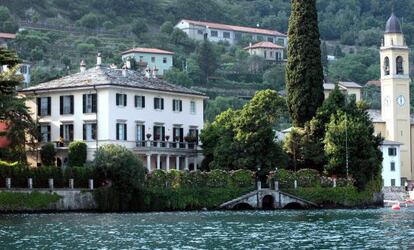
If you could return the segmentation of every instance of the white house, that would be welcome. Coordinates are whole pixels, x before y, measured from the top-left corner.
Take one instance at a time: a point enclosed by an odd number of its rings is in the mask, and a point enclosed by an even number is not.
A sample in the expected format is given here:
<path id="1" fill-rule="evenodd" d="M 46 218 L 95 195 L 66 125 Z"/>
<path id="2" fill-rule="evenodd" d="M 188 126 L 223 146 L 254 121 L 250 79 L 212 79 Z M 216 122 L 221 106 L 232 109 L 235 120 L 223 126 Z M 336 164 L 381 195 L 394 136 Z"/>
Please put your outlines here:
<path id="1" fill-rule="evenodd" d="M 202 93 L 194 91 L 184 87 L 174 85 L 150 75 L 145 75 L 139 72 L 126 69 L 115 69 L 102 65 L 98 55 L 97 66 L 88 69 L 81 63 L 81 72 L 70 75 L 21 90 L 19 93 L 30 98 L 27 104 L 32 110 L 34 117 L 40 124 L 39 128 L 42 142 L 48 141 L 55 143 L 58 153 L 57 165 L 64 165 L 67 160 L 67 146 L 70 141 L 79 140 L 86 142 L 88 147 L 88 160 L 93 160 L 95 151 L 98 147 L 105 144 L 120 144 L 132 150 L 142 158 L 149 170 L 158 169 L 196 169 L 201 159 L 201 153 L 198 146 L 198 135 L 203 126 L 203 102 L 207 97 Z M 34 164 L 39 163 L 39 157 L 38 152 L 33 152 L 28 161 Z"/>
<path id="2" fill-rule="evenodd" d="M 401 170 L 400 149 L 401 143 L 393 141 L 384 140 L 381 146 L 381 150 L 383 154 L 382 170 L 382 174 L 383 184 L 385 187 L 392 186 L 401 186 Z"/>
<path id="3" fill-rule="evenodd" d="M 176 24 L 174 28 L 179 28 L 187 34 L 189 38 L 196 40 L 202 40 L 206 37 L 210 41 L 216 42 L 223 41 L 228 41 L 232 45 L 237 44 L 241 40 L 243 36 L 256 41 L 266 41 L 278 44 L 287 47 L 287 35 L 275 30 L 272 30 L 231 25 L 208 22 L 183 19 Z"/>
<path id="4" fill-rule="evenodd" d="M 153 48 L 135 48 L 122 52 L 122 59 L 125 63 L 128 58 L 133 58 L 138 63 L 140 67 L 145 68 L 149 68 L 152 70 L 156 69 L 157 75 L 164 75 L 173 65 L 173 58 L 174 52 Z"/>
<path id="5" fill-rule="evenodd" d="M 352 95 L 354 96 L 356 101 L 360 101 L 361 99 L 362 93 L 361 95 L 362 86 L 357 83 L 353 82 L 349 82 L 339 81 L 338 84 L 339 90 L 343 92 L 343 93 L 351 96 Z M 333 83 L 324 83 L 323 85 L 324 91 L 324 95 L 325 99 L 329 97 L 329 95 L 335 88 L 335 84 Z"/>
<path id="6" fill-rule="evenodd" d="M 284 48 L 283 46 L 272 43 L 272 42 L 263 41 L 255 44 L 249 44 L 249 46 L 244 48 L 250 55 L 255 55 L 263 58 L 267 61 L 272 62 L 283 62 L 284 60 Z"/>

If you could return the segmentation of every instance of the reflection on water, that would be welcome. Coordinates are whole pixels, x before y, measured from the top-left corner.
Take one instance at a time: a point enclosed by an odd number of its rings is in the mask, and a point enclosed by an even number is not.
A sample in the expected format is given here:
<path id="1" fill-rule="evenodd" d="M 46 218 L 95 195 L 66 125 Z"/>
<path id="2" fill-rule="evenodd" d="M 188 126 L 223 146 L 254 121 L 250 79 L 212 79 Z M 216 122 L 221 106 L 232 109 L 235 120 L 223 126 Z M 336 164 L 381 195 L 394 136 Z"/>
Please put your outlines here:
<path id="1" fill-rule="evenodd" d="M 236 212 L 198 212 L 123 214 L 82 214 L 78 213 L 58 214 L 32 214 L 0 215 L 0 249 L 258 249 L 297 248 L 317 249 L 338 248 L 369 249 L 414 249 L 414 210 L 404 210 L 397 212 L 386 209 L 376 210 L 325 210 L 303 211 L 258 211 Z"/>

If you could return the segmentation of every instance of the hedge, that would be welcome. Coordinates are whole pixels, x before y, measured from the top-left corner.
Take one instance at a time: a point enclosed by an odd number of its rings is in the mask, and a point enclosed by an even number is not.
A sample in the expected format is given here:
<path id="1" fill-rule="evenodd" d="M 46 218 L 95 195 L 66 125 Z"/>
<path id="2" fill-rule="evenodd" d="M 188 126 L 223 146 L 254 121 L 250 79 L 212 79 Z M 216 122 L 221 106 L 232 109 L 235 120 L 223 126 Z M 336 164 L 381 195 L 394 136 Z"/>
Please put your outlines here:
<path id="1" fill-rule="evenodd" d="M 10 211 L 18 209 L 46 209 L 50 203 L 57 202 L 62 197 L 54 193 L 54 194 L 35 192 L 28 193 L 6 192 L 0 192 L 0 210 L 5 211 Z"/>

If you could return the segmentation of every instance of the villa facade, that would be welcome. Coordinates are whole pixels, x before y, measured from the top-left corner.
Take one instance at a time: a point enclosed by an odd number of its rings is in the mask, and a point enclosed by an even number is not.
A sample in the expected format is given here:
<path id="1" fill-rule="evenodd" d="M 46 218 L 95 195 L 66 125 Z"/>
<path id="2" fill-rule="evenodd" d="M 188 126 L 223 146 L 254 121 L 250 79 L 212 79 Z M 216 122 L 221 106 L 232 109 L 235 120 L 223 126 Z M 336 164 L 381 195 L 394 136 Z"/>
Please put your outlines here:
<path id="1" fill-rule="evenodd" d="M 97 66 L 87 69 L 82 65 L 81 72 L 70 75 L 21 90 L 20 93 L 30 99 L 27 103 L 39 124 L 40 138 L 41 143 L 52 142 L 56 145 L 57 152 L 57 165 L 64 165 L 67 161 L 67 147 L 70 142 L 75 140 L 84 141 L 88 147 L 87 159 L 92 160 L 97 147 L 107 144 L 117 144 L 122 145 L 133 151 L 140 156 L 149 170 L 160 169 L 176 169 L 180 170 L 189 169 L 196 169 L 201 160 L 201 154 L 198 142 L 198 135 L 203 126 L 203 102 L 207 97 L 202 93 L 169 83 L 154 76 L 127 69 L 117 69 L 101 65 L 101 59 L 98 55 Z M 29 160 L 33 165 L 40 163 L 39 151 L 30 153 Z"/>
<path id="2" fill-rule="evenodd" d="M 173 67 L 173 58 L 174 52 L 153 48 L 134 48 L 129 50 L 122 52 L 122 60 L 126 63 L 129 58 L 133 58 L 138 65 L 141 69 L 148 68 L 155 71 L 157 76 L 161 76 L 165 74 L 169 70 Z"/>

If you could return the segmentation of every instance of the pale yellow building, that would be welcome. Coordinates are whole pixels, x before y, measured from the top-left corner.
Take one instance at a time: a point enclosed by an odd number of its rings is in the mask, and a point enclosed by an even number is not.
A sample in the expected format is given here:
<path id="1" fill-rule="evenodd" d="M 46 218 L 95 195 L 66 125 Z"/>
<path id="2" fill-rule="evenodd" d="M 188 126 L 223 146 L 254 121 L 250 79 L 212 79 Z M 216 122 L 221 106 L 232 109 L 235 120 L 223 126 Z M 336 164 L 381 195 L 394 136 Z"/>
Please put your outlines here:
<path id="1" fill-rule="evenodd" d="M 341 81 L 339 82 L 338 83 L 338 87 L 340 91 L 344 94 L 352 96 L 354 96 L 356 101 L 360 101 L 361 99 L 361 92 L 362 86 L 357 83 L 353 82 L 347 82 Z M 331 83 L 325 83 L 323 84 L 324 90 L 324 95 L 325 99 L 329 97 L 329 95 L 335 88 L 335 84 Z"/>
<path id="2" fill-rule="evenodd" d="M 267 61 L 280 62 L 284 61 L 284 47 L 267 41 L 262 41 L 264 42 L 259 42 L 255 44 L 249 44 L 249 46 L 244 48 L 250 55 L 255 55 L 263 58 Z"/>
<path id="3" fill-rule="evenodd" d="M 370 115 L 374 124 L 376 134 L 380 134 L 387 140 L 395 141 L 402 143 L 400 156 L 401 162 L 401 179 L 413 180 L 413 163 L 412 159 L 414 150 L 414 145 L 413 141 L 414 137 L 414 124 L 410 115 L 410 105 L 409 86 L 410 82 L 409 73 L 409 49 L 406 44 L 401 28 L 401 24 L 396 16 L 394 14 L 388 19 L 382 45 L 380 49 L 381 71 L 381 111 L 377 110 L 370 110 Z"/>

